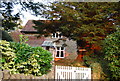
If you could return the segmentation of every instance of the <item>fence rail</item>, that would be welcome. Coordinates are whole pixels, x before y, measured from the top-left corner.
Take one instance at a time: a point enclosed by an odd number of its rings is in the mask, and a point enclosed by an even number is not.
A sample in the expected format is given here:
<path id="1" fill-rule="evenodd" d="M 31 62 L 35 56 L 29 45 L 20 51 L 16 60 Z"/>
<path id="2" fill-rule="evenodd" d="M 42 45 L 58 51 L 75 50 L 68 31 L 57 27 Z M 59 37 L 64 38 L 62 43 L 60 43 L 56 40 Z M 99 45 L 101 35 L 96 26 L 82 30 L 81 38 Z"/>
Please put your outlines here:
<path id="1" fill-rule="evenodd" d="M 75 67 L 67 66 L 55 66 L 55 71 L 56 69 L 55 74 L 55 78 L 56 80 L 63 79 L 71 80 L 72 79 L 77 79 L 75 80 L 80 79 L 89 79 L 90 81 L 91 77 L 91 68 Z"/>

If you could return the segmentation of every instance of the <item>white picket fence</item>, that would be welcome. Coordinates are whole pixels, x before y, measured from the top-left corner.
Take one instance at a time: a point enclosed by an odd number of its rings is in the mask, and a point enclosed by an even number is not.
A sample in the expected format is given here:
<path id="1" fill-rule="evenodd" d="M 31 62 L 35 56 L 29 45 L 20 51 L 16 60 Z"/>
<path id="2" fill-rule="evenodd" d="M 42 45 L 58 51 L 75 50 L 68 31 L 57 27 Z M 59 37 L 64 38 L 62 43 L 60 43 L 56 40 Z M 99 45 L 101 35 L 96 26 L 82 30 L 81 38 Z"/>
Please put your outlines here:
<path id="1" fill-rule="evenodd" d="M 62 80 L 60 79 L 67 80 L 69 81 L 74 79 L 75 80 L 83 80 L 87 81 L 88 79 L 90 81 L 91 79 L 91 68 L 75 67 L 67 66 L 55 66 L 55 71 L 56 69 L 55 74 L 55 79 L 58 80 Z M 85 79 L 86 79 L 87 80 L 85 80 Z"/>

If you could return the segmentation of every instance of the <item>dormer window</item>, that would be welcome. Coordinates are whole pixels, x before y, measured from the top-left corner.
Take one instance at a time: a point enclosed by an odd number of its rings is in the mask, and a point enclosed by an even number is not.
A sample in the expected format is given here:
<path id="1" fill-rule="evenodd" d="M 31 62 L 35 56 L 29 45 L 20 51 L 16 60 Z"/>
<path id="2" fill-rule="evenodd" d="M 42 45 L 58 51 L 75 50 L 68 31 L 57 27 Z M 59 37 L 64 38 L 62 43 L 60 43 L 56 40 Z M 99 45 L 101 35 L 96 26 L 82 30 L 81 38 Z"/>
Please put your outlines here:
<path id="1" fill-rule="evenodd" d="M 52 34 L 52 38 L 62 38 L 62 37 L 61 33 L 57 32 L 58 33 L 54 33 Z"/>

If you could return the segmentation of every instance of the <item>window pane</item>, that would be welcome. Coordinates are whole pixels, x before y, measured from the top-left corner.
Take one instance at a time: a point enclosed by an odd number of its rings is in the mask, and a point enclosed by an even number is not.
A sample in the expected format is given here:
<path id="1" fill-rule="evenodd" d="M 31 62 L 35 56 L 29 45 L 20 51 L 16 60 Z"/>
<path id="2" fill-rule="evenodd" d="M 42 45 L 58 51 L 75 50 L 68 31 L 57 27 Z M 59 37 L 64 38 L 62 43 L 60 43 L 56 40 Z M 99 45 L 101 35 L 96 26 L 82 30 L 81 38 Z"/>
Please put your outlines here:
<path id="1" fill-rule="evenodd" d="M 58 33 L 56 33 L 56 37 L 58 37 Z"/>
<path id="2" fill-rule="evenodd" d="M 57 51 L 56 57 L 59 57 L 59 51 Z"/>
<path id="3" fill-rule="evenodd" d="M 62 36 L 60 33 L 59 35 L 60 39 Z"/>
<path id="4" fill-rule="evenodd" d="M 61 57 L 64 57 L 64 54 L 62 50 L 61 53 Z"/>
<path id="5" fill-rule="evenodd" d="M 61 47 L 61 50 L 64 50 L 64 47 Z"/>
<path id="6" fill-rule="evenodd" d="M 55 37 L 55 33 L 53 33 L 53 37 Z"/>
<path id="7" fill-rule="evenodd" d="M 60 50 L 60 47 L 57 47 L 57 50 Z"/>
<path id="8" fill-rule="evenodd" d="M 46 49 L 47 50 L 49 51 L 49 48 L 51 47 L 47 46 Z"/>

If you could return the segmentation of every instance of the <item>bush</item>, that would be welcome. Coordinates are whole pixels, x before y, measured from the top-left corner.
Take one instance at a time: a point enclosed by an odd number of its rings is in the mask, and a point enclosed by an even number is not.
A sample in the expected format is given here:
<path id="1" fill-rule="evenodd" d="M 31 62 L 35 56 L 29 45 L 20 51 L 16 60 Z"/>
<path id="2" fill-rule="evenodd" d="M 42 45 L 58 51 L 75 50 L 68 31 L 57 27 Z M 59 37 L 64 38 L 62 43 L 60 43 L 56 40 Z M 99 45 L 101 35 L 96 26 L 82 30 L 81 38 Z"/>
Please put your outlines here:
<path id="1" fill-rule="evenodd" d="M 3 69 L 7 69 L 11 71 L 9 72 L 13 74 L 19 73 L 23 73 L 28 75 L 29 74 L 36 75 L 34 76 L 39 76 L 45 74 L 50 70 L 51 66 L 52 66 L 50 62 L 52 61 L 52 54 L 49 52 L 45 50 L 44 50 L 40 47 L 32 47 L 28 45 L 23 43 L 19 43 L 11 42 L 9 46 L 10 46 L 10 49 L 14 49 L 14 53 L 15 53 L 14 57 L 9 56 L 9 57 L 14 59 L 10 60 L 8 61 L 10 62 L 5 62 L 3 65 Z"/>
<path id="2" fill-rule="evenodd" d="M 83 58 L 85 65 L 85 66 L 90 67 L 91 64 L 94 63 L 94 58 L 93 58 L 89 56 L 84 56 Z"/>
<path id="3" fill-rule="evenodd" d="M 2 33 L 2 40 L 11 41 L 13 41 L 12 37 L 6 32 L 2 30 L 1 29 Z"/>
<path id="4" fill-rule="evenodd" d="M 116 32 L 108 36 L 107 37 L 103 42 L 104 42 L 104 49 L 103 49 L 105 54 L 105 58 L 109 63 L 108 64 L 111 76 L 110 77 L 115 80 L 119 80 L 120 78 L 120 30 L 119 28 Z"/>
<path id="5" fill-rule="evenodd" d="M 14 64 L 14 58 L 16 58 L 15 55 L 14 51 L 16 51 L 10 48 L 10 43 L 6 41 L 0 40 L 0 52 L 2 55 L 0 58 L 0 62 L 2 62 L 2 69 L 9 69 L 14 67 L 12 67 L 13 65 L 11 64 Z"/>
<path id="6" fill-rule="evenodd" d="M 92 54 L 88 56 L 84 56 L 83 58 L 85 65 L 86 66 L 92 68 L 93 79 L 98 78 L 102 80 L 108 80 L 108 74 L 109 72 L 107 68 L 109 68 L 107 66 L 108 62 L 103 58 L 103 54 L 101 52 L 101 55 Z M 97 75 L 97 76 L 96 77 L 96 75 Z M 98 75 L 99 75 L 99 76 L 98 77 Z"/>

